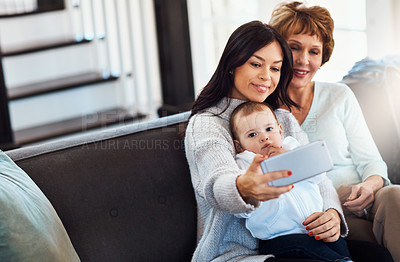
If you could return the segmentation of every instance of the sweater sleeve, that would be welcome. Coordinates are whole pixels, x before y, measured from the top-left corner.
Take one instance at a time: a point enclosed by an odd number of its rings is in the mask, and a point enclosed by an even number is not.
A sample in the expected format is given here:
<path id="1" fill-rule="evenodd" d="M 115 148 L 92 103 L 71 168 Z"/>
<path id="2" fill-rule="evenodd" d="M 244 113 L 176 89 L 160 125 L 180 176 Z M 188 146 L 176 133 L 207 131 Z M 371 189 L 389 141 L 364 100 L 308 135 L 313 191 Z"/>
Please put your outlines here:
<path id="1" fill-rule="evenodd" d="M 202 198 L 211 206 L 232 214 L 251 212 L 260 205 L 260 202 L 246 203 L 242 198 L 236 186 L 236 178 L 245 172 L 239 169 L 234 158 L 235 153 L 232 139 L 230 133 L 221 121 L 225 121 L 216 116 L 208 115 L 196 115 L 191 118 L 186 131 L 185 142 L 186 155 L 191 171 L 192 182 L 197 195 Z"/>
<path id="2" fill-rule="evenodd" d="M 387 167 L 380 154 L 370 132 L 363 116 L 361 108 L 353 92 L 346 85 L 346 95 L 344 108 L 343 123 L 346 131 L 346 135 L 349 143 L 349 151 L 352 159 L 357 169 L 358 175 L 359 173 L 363 182 L 369 177 L 373 175 L 380 175 L 384 180 L 386 185 L 390 184 L 390 180 L 388 178 Z"/>
<path id="3" fill-rule="evenodd" d="M 348 228 L 343 212 L 339 198 L 337 193 L 333 185 L 331 180 L 325 175 L 327 174 L 323 174 L 321 180 L 318 184 L 323 201 L 323 210 L 326 211 L 329 209 L 335 209 L 338 213 L 341 219 L 341 236 L 345 238 L 348 234 Z"/>
<path id="4" fill-rule="evenodd" d="M 295 118 L 292 114 L 292 113 L 284 109 L 277 109 L 276 108 L 275 113 L 278 119 L 278 122 L 282 125 L 283 133 L 283 137 L 287 137 L 290 136 L 296 139 L 300 144 L 301 145 L 305 145 L 309 143 L 309 141 L 306 133 L 304 132 Z"/>

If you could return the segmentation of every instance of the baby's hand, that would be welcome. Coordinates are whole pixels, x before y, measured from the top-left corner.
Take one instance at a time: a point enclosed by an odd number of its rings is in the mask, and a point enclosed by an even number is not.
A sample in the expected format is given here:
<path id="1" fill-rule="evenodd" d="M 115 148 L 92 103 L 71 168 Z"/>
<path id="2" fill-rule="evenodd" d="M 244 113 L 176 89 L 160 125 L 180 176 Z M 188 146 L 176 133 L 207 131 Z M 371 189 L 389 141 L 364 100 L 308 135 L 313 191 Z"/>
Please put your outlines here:
<path id="1" fill-rule="evenodd" d="M 269 147 L 268 153 L 266 154 L 268 157 L 268 158 L 273 156 L 278 155 L 282 153 L 286 152 L 286 150 L 280 147 Z"/>

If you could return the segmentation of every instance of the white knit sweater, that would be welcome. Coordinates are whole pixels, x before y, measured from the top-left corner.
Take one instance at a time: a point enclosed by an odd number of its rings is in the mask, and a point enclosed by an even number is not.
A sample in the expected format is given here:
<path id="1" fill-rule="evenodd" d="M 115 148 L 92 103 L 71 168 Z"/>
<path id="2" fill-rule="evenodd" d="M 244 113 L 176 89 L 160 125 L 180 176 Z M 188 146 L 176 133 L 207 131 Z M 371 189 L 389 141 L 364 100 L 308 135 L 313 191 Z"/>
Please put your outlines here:
<path id="1" fill-rule="evenodd" d="M 258 255 L 258 242 L 245 227 L 245 219 L 236 217 L 235 214 L 252 212 L 259 207 L 260 202 L 246 203 L 241 197 L 236 186 L 236 178 L 244 172 L 239 169 L 235 161 L 235 151 L 229 127 L 229 118 L 233 109 L 244 101 L 231 99 L 229 107 L 222 114 L 215 116 L 226 108 L 228 101 L 228 97 L 220 101 L 218 105 L 209 109 L 204 113 L 194 115 L 190 120 L 186 130 L 185 143 L 186 156 L 190 167 L 192 181 L 198 206 L 198 243 L 192 261 L 265 261 L 270 255 Z M 308 144 L 307 135 L 302 131 L 296 120 L 290 112 L 279 108 L 275 113 L 284 130 L 284 136 L 292 136 L 298 140 L 300 144 Z M 323 197 L 325 205 L 341 211 L 340 204 L 337 200 L 336 192 L 328 189 Z M 347 232 L 347 226 L 342 223 L 342 231 Z"/>
<path id="2" fill-rule="evenodd" d="M 315 82 L 314 97 L 310 110 L 302 126 L 311 141 L 324 140 L 331 155 L 335 167 L 327 174 L 337 189 L 341 185 L 354 185 L 362 182 L 372 175 L 380 175 L 384 180 L 386 185 L 390 184 L 387 171 L 387 167 L 381 156 L 365 121 L 359 104 L 354 94 L 349 87 L 344 84 L 338 83 Z"/>

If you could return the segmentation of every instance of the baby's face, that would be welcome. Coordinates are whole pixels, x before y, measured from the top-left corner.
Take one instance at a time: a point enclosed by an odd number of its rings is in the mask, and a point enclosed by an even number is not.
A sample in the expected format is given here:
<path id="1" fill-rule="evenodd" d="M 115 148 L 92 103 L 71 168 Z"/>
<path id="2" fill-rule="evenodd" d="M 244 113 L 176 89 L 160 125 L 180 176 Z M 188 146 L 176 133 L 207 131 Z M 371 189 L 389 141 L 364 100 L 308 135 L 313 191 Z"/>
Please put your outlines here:
<path id="1" fill-rule="evenodd" d="M 282 147 L 282 128 L 277 122 L 273 114 L 270 110 L 267 109 L 261 112 L 254 112 L 247 116 L 243 116 L 239 113 L 236 118 L 235 127 L 239 142 L 243 150 L 247 150 L 258 154 L 265 155 L 269 152 L 269 147 Z"/>

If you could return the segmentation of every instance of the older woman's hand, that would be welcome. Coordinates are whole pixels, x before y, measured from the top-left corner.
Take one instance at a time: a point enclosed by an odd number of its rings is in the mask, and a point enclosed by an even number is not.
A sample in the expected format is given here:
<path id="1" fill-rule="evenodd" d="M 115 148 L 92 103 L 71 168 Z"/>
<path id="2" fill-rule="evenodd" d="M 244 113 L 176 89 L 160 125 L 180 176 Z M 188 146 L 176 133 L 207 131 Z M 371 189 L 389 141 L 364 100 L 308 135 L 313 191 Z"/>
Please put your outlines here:
<path id="1" fill-rule="evenodd" d="M 383 187 L 384 182 L 381 176 L 374 175 L 370 177 L 363 182 L 359 184 L 351 186 L 351 191 L 345 202 L 343 203 L 343 207 L 357 216 L 361 217 L 366 215 L 368 209 L 372 207 L 374 200 L 374 195 L 379 189 Z"/>
<path id="2" fill-rule="evenodd" d="M 259 164 L 268 157 L 257 154 L 253 160 L 251 164 L 245 174 L 241 175 L 237 178 L 236 183 L 238 190 L 241 195 L 246 202 L 251 202 L 250 199 L 254 199 L 260 201 L 265 201 L 277 198 L 282 194 L 289 191 L 294 187 L 292 185 L 277 187 L 270 186 L 267 184 L 271 181 L 281 178 L 286 177 L 291 175 L 291 171 L 279 171 L 267 173 L 263 174 Z"/>
<path id="3" fill-rule="evenodd" d="M 337 240 L 340 236 L 340 227 L 341 221 L 340 217 L 338 213 L 335 209 L 329 209 L 324 212 L 316 212 L 307 217 L 303 224 L 309 232 L 309 235 L 313 237 L 317 240 L 322 240 L 326 242 L 333 242 Z"/>

